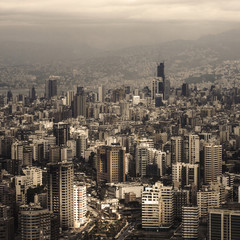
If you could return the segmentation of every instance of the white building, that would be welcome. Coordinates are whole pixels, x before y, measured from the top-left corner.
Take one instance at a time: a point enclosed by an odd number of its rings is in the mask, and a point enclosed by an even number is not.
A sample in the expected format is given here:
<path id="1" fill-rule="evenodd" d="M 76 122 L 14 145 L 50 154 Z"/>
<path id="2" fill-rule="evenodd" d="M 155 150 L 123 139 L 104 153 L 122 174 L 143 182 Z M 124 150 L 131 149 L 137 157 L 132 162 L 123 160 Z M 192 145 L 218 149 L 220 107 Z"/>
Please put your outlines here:
<path id="1" fill-rule="evenodd" d="M 198 239 L 199 221 L 199 210 L 197 206 L 183 206 L 182 209 L 182 238 L 185 239 Z"/>
<path id="2" fill-rule="evenodd" d="M 136 195 L 136 198 L 140 198 L 142 196 L 143 188 L 144 188 L 142 184 L 138 183 L 134 183 L 130 182 L 132 183 L 116 183 L 106 184 L 109 186 L 108 189 L 108 195 L 110 198 L 125 199 L 125 194 L 128 193 L 132 192 L 133 193 Z"/>
<path id="3" fill-rule="evenodd" d="M 74 205 L 74 226 L 75 228 L 79 228 L 80 226 L 86 222 L 87 203 L 86 188 L 86 186 L 80 184 L 78 185 L 74 185 L 74 194 L 73 192 L 74 201 L 73 199 Z"/>
<path id="4" fill-rule="evenodd" d="M 220 206 L 220 192 L 209 190 L 205 189 L 207 190 L 197 192 L 197 203 L 199 210 L 199 217 L 203 219 L 204 222 L 204 217 L 206 220 L 208 213 L 209 209 Z"/>
<path id="5" fill-rule="evenodd" d="M 179 187 L 181 184 L 182 186 L 189 185 L 193 185 L 198 186 L 199 180 L 199 165 L 197 164 L 191 164 L 187 163 L 177 162 L 176 164 L 172 164 L 172 179 L 174 186 L 175 187 Z"/>
<path id="6" fill-rule="evenodd" d="M 185 159 L 185 161 L 191 164 L 199 163 L 200 161 L 200 143 L 199 136 L 197 135 L 191 135 L 187 136 L 188 153 L 188 159 Z"/>
<path id="7" fill-rule="evenodd" d="M 30 166 L 32 167 L 27 167 L 23 169 L 22 170 L 26 177 L 28 182 L 31 187 L 36 187 L 40 185 L 41 187 L 42 183 L 42 170 L 41 168 Z"/>
<path id="8" fill-rule="evenodd" d="M 173 222 L 173 191 L 171 186 L 163 186 L 162 182 L 158 182 L 154 185 L 150 187 L 145 187 L 143 192 L 142 195 L 142 227 L 147 229 L 152 228 L 156 229 L 157 228 L 169 228 L 172 226 Z"/>

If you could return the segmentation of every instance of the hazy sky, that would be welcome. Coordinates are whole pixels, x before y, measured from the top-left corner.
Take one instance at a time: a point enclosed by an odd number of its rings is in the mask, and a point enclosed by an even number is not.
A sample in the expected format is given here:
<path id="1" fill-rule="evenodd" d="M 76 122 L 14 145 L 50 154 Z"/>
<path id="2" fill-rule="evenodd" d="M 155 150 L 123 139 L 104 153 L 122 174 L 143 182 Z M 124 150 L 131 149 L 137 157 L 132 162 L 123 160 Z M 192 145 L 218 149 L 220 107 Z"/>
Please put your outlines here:
<path id="1" fill-rule="evenodd" d="M 0 40 L 18 40 L 47 42 L 73 42 L 86 43 L 92 46 L 103 48 L 119 46 L 119 47 L 137 44 L 148 44 L 180 38 L 185 39 L 193 39 L 205 34 L 222 32 L 226 30 L 235 28 L 239 25 L 240 19 L 240 0 L 130 0 L 0 0 Z"/>

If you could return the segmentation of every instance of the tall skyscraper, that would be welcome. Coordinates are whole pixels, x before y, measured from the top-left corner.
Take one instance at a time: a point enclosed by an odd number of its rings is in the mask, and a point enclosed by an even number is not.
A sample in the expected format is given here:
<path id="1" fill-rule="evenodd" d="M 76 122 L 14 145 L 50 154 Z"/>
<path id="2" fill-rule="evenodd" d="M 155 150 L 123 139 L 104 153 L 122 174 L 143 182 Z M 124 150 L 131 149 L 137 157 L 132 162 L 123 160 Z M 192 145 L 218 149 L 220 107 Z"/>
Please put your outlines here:
<path id="1" fill-rule="evenodd" d="M 113 145 L 111 146 L 102 146 L 98 148 L 97 153 L 97 182 L 104 181 L 111 183 L 124 182 L 125 180 L 125 149 L 122 147 L 117 145 Z"/>
<path id="2" fill-rule="evenodd" d="M 162 94 L 162 100 L 167 100 L 169 98 L 170 90 L 170 81 L 165 79 L 164 65 L 164 61 L 157 66 L 157 79 L 153 81 L 152 94 L 152 99 L 155 99 L 154 95 L 155 96 L 157 94 Z"/>
<path id="3" fill-rule="evenodd" d="M 82 224 L 84 224 L 86 220 L 87 206 L 87 205 L 86 186 L 82 184 L 77 184 L 79 185 L 74 185 L 74 226 L 75 228 L 79 228 Z"/>
<path id="4" fill-rule="evenodd" d="M 164 81 L 165 80 L 164 67 L 164 62 L 160 63 L 157 67 L 157 77 L 161 77 L 163 80 Z"/>
<path id="5" fill-rule="evenodd" d="M 77 90 L 77 94 L 74 96 L 72 104 L 72 114 L 74 118 L 79 117 L 77 116 L 82 116 L 86 117 L 86 95 L 84 91 L 83 87 L 78 87 Z"/>
<path id="6" fill-rule="evenodd" d="M 211 240 L 216 240 L 214 239 L 221 240 L 227 240 L 225 239 L 232 240 L 238 240 L 240 235 L 240 210 L 222 209 L 212 209 L 209 211 L 209 215 L 208 228 L 209 232 L 208 239 Z"/>
<path id="7" fill-rule="evenodd" d="M 49 99 L 54 96 L 57 96 L 57 81 L 58 80 L 54 79 L 54 77 L 50 77 L 47 81 L 46 79 L 45 86 L 45 96 L 48 100 Z"/>
<path id="8" fill-rule="evenodd" d="M 217 180 L 217 176 L 221 175 L 222 173 L 222 145 L 206 144 L 203 146 L 204 154 L 204 182 L 208 184 L 212 182 L 216 182 Z"/>
<path id="9" fill-rule="evenodd" d="M 100 102 L 104 102 L 105 98 L 105 87 L 102 85 L 98 87 L 98 101 Z"/>
<path id="10" fill-rule="evenodd" d="M 146 229 L 171 228 L 170 227 L 172 226 L 173 222 L 173 191 L 171 186 L 163 186 L 163 184 L 159 182 L 156 183 L 151 187 L 145 187 L 143 192 L 142 195 L 142 227 Z"/>
<path id="11" fill-rule="evenodd" d="M 182 209 L 182 238 L 185 239 L 198 239 L 199 221 L 199 211 L 197 206 L 183 206 Z"/>
<path id="12" fill-rule="evenodd" d="M 30 101 L 34 101 L 36 98 L 36 93 L 35 88 L 33 85 L 32 87 L 29 91 L 29 95 Z"/>
<path id="13" fill-rule="evenodd" d="M 182 86 L 182 96 L 184 96 L 189 97 L 189 88 L 188 83 L 183 83 Z"/>
<path id="14" fill-rule="evenodd" d="M 60 146 L 61 145 L 65 145 L 66 143 L 70 138 L 70 129 L 69 124 L 64 123 L 62 122 L 58 122 L 60 123 L 55 123 L 53 127 L 53 133 L 56 138 L 56 144 Z"/>
<path id="15" fill-rule="evenodd" d="M 183 158 L 183 141 L 182 137 L 178 136 L 174 137 L 172 137 L 171 140 L 171 162 L 173 163 L 182 162 Z"/>
<path id="16" fill-rule="evenodd" d="M 54 213 L 55 216 L 57 216 L 60 227 L 64 230 L 66 230 L 73 227 L 74 223 L 73 200 L 73 163 L 61 163 L 53 164 L 49 163 L 47 166 L 48 186 L 48 207 L 50 211 Z"/>

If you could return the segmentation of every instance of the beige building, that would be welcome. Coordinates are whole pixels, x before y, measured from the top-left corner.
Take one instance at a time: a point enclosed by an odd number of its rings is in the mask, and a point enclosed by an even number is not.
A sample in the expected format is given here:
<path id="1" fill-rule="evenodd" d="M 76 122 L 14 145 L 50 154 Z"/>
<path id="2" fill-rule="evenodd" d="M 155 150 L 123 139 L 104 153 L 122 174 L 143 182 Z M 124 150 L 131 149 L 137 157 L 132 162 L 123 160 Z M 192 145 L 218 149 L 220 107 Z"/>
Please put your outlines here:
<path id="1" fill-rule="evenodd" d="M 97 180 L 98 182 L 103 181 L 107 181 L 105 182 L 112 183 L 125 182 L 125 149 L 122 147 L 118 145 L 114 145 L 110 146 L 102 146 L 98 148 L 97 153 Z"/>
<path id="2" fill-rule="evenodd" d="M 212 182 L 217 182 L 217 177 L 222 174 L 222 145 L 207 144 L 203 146 L 204 154 L 204 182 L 208 184 Z"/>

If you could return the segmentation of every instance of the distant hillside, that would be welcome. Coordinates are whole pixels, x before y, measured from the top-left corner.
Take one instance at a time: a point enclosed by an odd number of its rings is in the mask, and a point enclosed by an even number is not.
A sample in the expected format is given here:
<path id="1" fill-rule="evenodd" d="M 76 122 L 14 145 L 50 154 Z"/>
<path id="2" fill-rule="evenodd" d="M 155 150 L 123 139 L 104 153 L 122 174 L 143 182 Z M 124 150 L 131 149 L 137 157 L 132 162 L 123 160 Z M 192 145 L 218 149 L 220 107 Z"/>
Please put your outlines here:
<path id="1" fill-rule="evenodd" d="M 54 61 L 70 67 L 70 69 L 76 69 L 80 70 L 79 80 L 95 84 L 106 80 L 112 82 L 127 80 L 145 79 L 156 75 L 156 64 L 161 61 L 165 61 L 166 73 L 175 73 L 181 71 L 188 70 L 192 68 L 217 64 L 223 60 L 231 60 L 240 58 L 240 49 L 239 45 L 240 39 L 240 30 L 233 30 L 216 35 L 211 35 L 205 36 L 195 41 L 178 40 L 151 46 L 141 46 L 131 47 L 119 50 L 107 52 L 92 48 L 86 44 L 86 45 L 79 44 L 79 46 L 74 45 L 63 46 L 47 45 L 35 43 L 17 42 L 5 42 L 0 44 L 0 66 L 13 65 L 35 64 L 37 63 L 46 64 Z M 197 81 L 196 79 L 188 81 Z"/>

